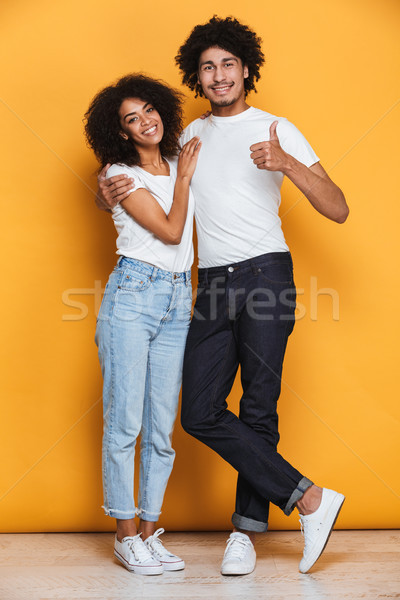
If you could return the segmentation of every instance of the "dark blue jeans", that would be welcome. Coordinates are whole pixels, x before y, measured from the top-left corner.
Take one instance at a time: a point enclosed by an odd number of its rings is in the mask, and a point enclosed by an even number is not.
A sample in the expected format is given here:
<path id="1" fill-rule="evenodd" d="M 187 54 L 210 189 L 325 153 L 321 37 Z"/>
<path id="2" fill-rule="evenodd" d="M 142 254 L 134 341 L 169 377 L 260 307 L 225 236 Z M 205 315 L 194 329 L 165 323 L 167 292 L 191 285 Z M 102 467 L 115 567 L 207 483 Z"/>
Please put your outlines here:
<path id="1" fill-rule="evenodd" d="M 199 270 L 199 284 L 197 298 L 186 344 L 183 375 L 182 410 L 182 426 L 187 432 L 213 449 L 238 471 L 236 505 L 232 520 L 235 527 L 251 531 L 262 532 L 267 530 L 270 500 L 288 515 L 293 510 L 295 503 L 312 483 L 284 459 L 276 450 L 279 439 L 278 426 L 277 401 L 280 394 L 282 366 L 288 337 L 293 329 L 296 298 L 291 255 L 288 251 L 267 254 L 235 264 Z M 239 417 L 229 411 L 226 400 L 233 384 L 239 365 L 241 369 L 242 394 Z"/>

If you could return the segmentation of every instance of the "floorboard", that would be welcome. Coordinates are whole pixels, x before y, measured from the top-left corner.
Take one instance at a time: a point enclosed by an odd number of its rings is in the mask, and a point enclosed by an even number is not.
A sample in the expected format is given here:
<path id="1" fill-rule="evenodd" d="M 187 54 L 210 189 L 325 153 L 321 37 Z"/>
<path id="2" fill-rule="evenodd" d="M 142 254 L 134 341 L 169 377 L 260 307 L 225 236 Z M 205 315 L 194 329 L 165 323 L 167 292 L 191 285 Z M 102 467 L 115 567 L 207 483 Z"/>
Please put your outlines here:
<path id="1" fill-rule="evenodd" d="M 257 566 L 252 574 L 242 577 L 227 577 L 220 574 L 219 570 L 227 536 L 225 532 L 207 533 L 167 533 L 162 537 L 165 545 L 186 560 L 186 567 L 184 571 L 150 577 L 135 575 L 125 570 L 113 556 L 113 533 L 97 533 L 0 534 L 0 600 L 127 600 L 132 599 L 161 600 L 230 600 L 234 599 L 253 600 L 294 600 L 305 599 L 328 600 L 389 599 L 400 598 L 400 531 L 334 531 L 324 553 L 309 574 L 303 575 L 297 571 L 302 551 L 302 539 L 299 532 L 269 532 L 257 539 Z"/>

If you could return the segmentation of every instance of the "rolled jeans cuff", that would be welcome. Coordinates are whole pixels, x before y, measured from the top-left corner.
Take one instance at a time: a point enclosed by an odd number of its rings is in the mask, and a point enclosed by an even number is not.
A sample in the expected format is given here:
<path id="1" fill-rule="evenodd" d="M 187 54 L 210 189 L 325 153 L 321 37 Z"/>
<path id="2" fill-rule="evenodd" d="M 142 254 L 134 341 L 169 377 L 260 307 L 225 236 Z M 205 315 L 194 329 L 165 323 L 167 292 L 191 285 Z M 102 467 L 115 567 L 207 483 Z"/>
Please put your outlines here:
<path id="1" fill-rule="evenodd" d="M 136 510 L 136 512 L 137 516 L 142 520 L 148 521 L 151 522 L 157 522 L 161 514 L 160 510 L 159 512 L 151 512 L 145 509 L 140 509 L 140 508 Z"/>
<path id="2" fill-rule="evenodd" d="M 261 522 L 247 517 L 242 516 L 235 512 L 232 516 L 232 523 L 235 528 L 247 531 L 261 533 L 266 532 L 268 527 L 268 523 Z"/>
<path id="3" fill-rule="evenodd" d="M 285 515 L 289 516 L 293 510 L 297 501 L 301 498 L 306 490 L 313 485 L 314 485 L 312 481 L 305 477 L 303 477 L 298 483 L 296 488 L 291 495 L 283 511 Z"/>
<path id="4" fill-rule="evenodd" d="M 100 507 L 103 508 L 106 516 L 109 516 L 116 519 L 123 520 L 131 519 L 135 517 L 136 515 L 136 509 L 133 509 L 133 511 L 124 511 L 117 509 L 107 507 L 103 505 Z"/>

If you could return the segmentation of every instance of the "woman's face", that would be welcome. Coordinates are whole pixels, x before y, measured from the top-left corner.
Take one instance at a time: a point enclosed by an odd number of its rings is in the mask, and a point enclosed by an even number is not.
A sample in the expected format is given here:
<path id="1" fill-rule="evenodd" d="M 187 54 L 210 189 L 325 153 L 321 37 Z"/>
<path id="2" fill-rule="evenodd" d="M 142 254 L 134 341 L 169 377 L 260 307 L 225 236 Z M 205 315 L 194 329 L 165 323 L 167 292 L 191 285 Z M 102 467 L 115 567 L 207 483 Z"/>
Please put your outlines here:
<path id="1" fill-rule="evenodd" d="M 126 140 L 131 139 L 136 146 L 148 147 L 159 144 L 163 136 L 164 130 L 162 121 L 160 116 L 156 109 L 149 103 L 138 98 L 126 98 L 121 105 L 119 111 L 121 130 L 120 134 Z"/>

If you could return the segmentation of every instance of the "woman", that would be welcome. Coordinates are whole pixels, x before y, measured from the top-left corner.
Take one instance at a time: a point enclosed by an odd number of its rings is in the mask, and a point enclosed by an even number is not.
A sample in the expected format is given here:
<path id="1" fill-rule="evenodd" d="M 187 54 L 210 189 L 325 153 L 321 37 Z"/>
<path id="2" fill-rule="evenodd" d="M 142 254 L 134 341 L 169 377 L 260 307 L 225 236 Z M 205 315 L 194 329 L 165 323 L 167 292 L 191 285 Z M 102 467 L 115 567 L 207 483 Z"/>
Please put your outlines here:
<path id="1" fill-rule="evenodd" d="M 166 550 L 159 538 L 163 530 L 156 529 L 165 490 L 174 460 L 171 438 L 177 411 L 184 349 L 190 318 L 192 296 L 190 270 L 193 258 L 192 235 L 194 205 L 189 186 L 196 164 L 201 144 L 198 137 L 190 140 L 179 153 L 178 139 L 182 128 L 181 95 L 162 83 L 140 74 L 127 76 L 97 94 L 86 113 L 85 134 L 102 167 L 111 162 L 107 177 L 123 173 L 134 178 L 134 186 L 129 196 L 113 209 L 112 214 L 118 234 L 117 251 L 120 257 L 108 281 L 97 322 L 96 337 L 104 382 L 103 391 L 104 430 L 103 437 L 103 484 L 105 513 L 117 520 L 114 553 L 128 570 L 142 574 L 159 574 L 166 570 L 184 569 L 184 561 Z M 134 503 L 133 485 L 135 442 L 141 433 L 138 505 Z M 138 531 L 134 518 L 140 516 Z"/>

